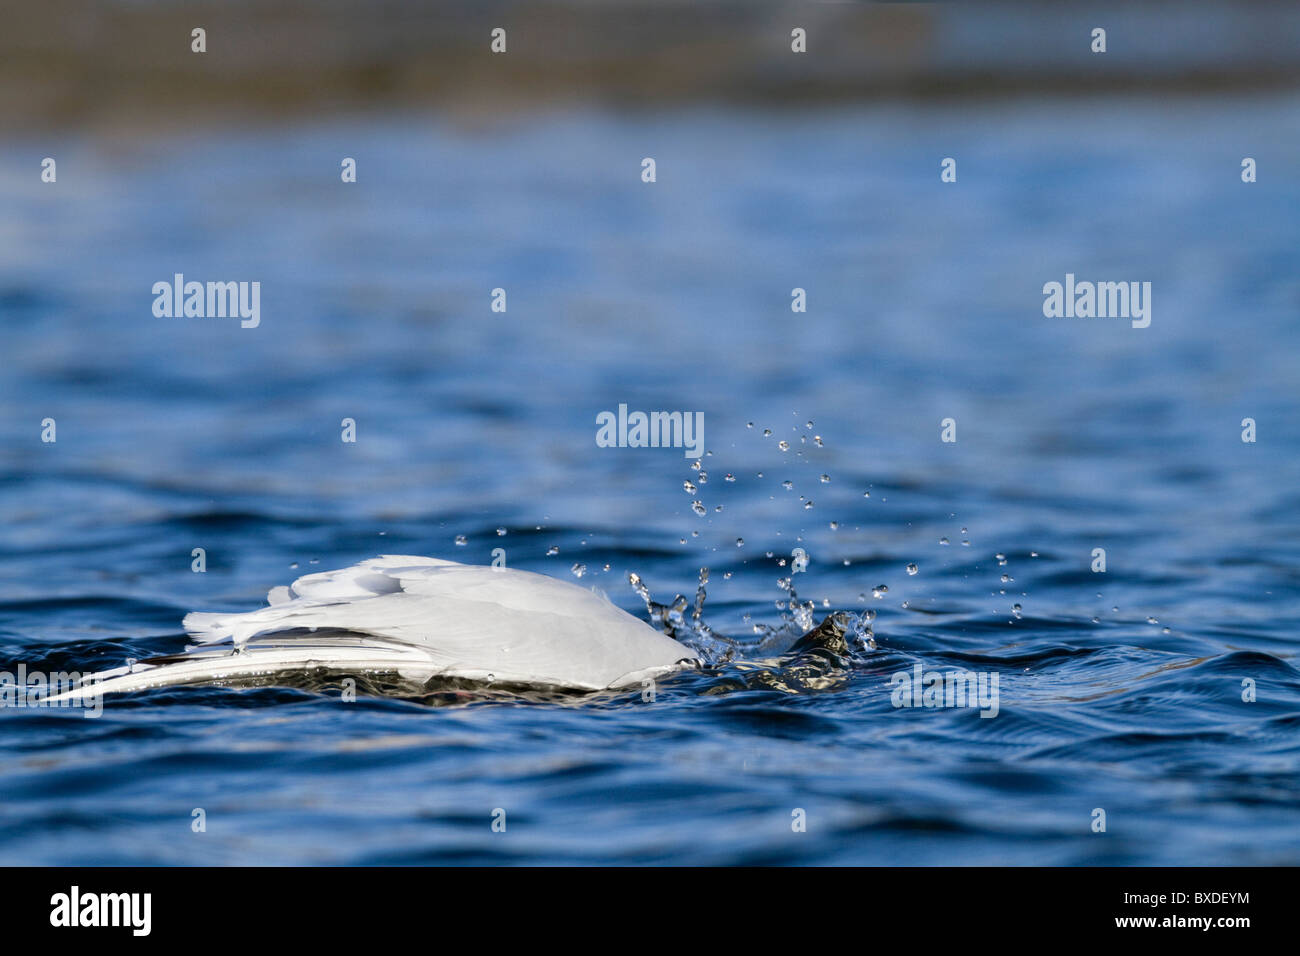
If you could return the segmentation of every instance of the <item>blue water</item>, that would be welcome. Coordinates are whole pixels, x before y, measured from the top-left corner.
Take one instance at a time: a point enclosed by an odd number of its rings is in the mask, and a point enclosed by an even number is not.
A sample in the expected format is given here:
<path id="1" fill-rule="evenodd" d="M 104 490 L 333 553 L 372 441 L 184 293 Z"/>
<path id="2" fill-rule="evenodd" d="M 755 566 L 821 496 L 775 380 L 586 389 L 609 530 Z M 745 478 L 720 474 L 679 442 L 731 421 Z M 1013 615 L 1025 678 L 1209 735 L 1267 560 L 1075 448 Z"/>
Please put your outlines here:
<path id="1" fill-rule="evenodd" d="M 0 861 L 8 863 L 529 863 L 1211 864 L 1300 863 L 1300 679 L 1295 654 L 1300 607 L 1300 134 L 1300 103 L 1293 98 L 978 102 L 804 111 L 545 112 L 468 125 L 437 115 L 397 115 L 317 124 L 26 137 L 0 154 L 0 658 L 6 668 L 89 670 L 183 648 L 186 610 L 257 608 L 271 586 L 380 553 L 416 553 L 486 564 L 501 546 L 510 564 L 600 588 L 629 611 L 646 616 L 626 574 L 639 573 L 658 602 L 694 593 L 701 566 L 711 569 L 703 620 L 748 646 L 782 622 L 793 549 L 810 556 L 793 583 L 816 612 L 875 610 L 875 650 L 856 653 L 819 689 L 744 688 L 735 663 L 663 682 L 653 703 L 634 693 L 581 701 L 369 697 L 345 704 L 336 686 L 169 689 L 108 700 L 99 720 L 55 708 L 0 709 Z M 598 449 L 594 417 L 618 407 L 705 412 L 705 481 L 678 449 Z M 261 324 L 153 317 L 151 286 L 179 271 L 191 279 L 261 281 Z M 1043 317 L 1041 286 L 1065 276 L 1152 282 L 1152 323 Z M 889 679 L 915 665 L 998 674 L 1000 713 L 893 707 Z M 58 185 L 40 184 L 35 172 L 46 154 L 58 158 Z M 958 183 L 938 182 L 942 157 L 958 158 Z M 339 183 L 341 157 L 358 159 L 358 183 Z M 1259 160 L 1259 183 L 1240 182 L 1241 157 Z M 658 182 L 640 182 L 642 157 L 656 158 Z M 807 314 L 790 312 L 792 288 L 807 290 Z M 342 418 L 356 419 L 357 443 L 340 441 Z M 495 287 L 507 289 L 508 312 L 488 308 Z M 939 441 L 946 417 L 957 420 L 957 443 Z M 1257 420 L 1258 441 L 1242 442 L 1242 418 Z M 39 440 L 45 417 L 57 420 L 57 442 Z M 1093 548 L 1106 549 L 1106 573 L 1090 570 Z"/>

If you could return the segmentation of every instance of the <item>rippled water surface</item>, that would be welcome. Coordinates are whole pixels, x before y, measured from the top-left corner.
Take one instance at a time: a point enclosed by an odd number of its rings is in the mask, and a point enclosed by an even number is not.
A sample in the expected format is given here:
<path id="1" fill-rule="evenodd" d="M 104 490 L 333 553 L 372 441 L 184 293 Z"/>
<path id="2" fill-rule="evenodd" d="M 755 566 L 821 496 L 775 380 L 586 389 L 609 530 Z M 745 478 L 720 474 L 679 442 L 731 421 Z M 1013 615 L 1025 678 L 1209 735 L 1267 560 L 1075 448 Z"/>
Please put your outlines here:
<path id="1" fill-rule="evenodd" d="M 510 564 L 595 586 L 644 617 L 627 573 L 637 572 L 658 602 L 693 596 L 701 567 L 711 572 L 703 620 L 746 645 L 781 623 L 793 549 L 809 555 L 793 584 L 815 613 L 875 610 L 875 643 L 814 689 L 745 685 L 735 663 L 661 683 L 653 703 L 634 693 L 579 700 L 340 698 L 337 685 L 159 690 L 110 700 L 96 721 L 75 710 L 0 710 L 0 860 L 10 863 L 613 863 L 1156 864 L 1300 862 L 1300 679 L 1294 654 L 1300 607 L 1300 181 L 1295 100 L 1250 100 L 885 107 L 819 112 L 554 112 L 470 127 L 435 115 L 155 137 L 30 139 L 0 154 L 0 656 L 9 668 L 88 670 L 183 647 L 186 610 L 257 608 L 272 584 L 381 553 L 415 553 L 485 564 L 503 546 Z M 596 448 L 595 416 L 618 407 L 704 411 L 707 453 L 696 470 L 680 451 Z M 152 284 L 174 275 L 262 282 L 262 324 L 152 316 Z M 1041 286 L 1066 275 L 1153 283 L 1151 328 L 1112 319 L 1044 319 Z M 915 667 L 998 674 L 1000 712 L 892 707 L 889 678 Z M 31 174 L 43 155 L 60 156 L 57 189 Z M 943 156 L 959 158 L 958 184 L 937 182 Z M 359 182 L 338 182 L 339 157 L 357 157 Z M 1243 155 L 1259 159 L 1260 182 L 1239 181 Z M 658 183 L 639 182 L 644 156 L 657 158 Z M 807 314 L 790 312 L 794 287 L 807 290 Z M 495 287 L 507 289 L 508 312 L 489 311 Z M 57 443 L 40 442 L 43 418 L 57 420 Z M 357 421 L 357 443 L 340 442 L 342 419 Z M 1258 442 L 1241 442 L 1244 417 L 1257 420 Z M 190 571 L 195 547 L 207 549 L 207 573 Z M 946 417 L 957 420 L 957 443 L 939 441 Z M 1093 548 L 1106 549 L 1106 573 L 1091 571 Z"/>

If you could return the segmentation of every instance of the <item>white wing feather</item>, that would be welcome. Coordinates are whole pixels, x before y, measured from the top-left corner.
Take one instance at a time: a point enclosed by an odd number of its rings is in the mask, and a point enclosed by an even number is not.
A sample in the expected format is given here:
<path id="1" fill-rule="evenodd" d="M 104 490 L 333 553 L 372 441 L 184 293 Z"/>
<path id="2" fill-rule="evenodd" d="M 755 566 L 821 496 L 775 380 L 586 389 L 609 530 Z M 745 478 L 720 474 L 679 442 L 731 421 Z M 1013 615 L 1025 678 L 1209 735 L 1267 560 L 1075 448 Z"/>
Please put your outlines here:
<path id="1" fill-rule="evenodd" d="M 317 667 L 346 671 L 397 670 L 409 677 L 445 676 L 593 690 L 624 686 L 676 670 L 695 659 L 696 653 L 614 606 L 604 596 L 563 581 L 526 571 L 475 566 L 417 556 L 385 555 L 345 569 L 310 574 L 268 593 L 269 606 L 249 613 L 190 613 L 184 619 L 184 628 L 200 645 L 229 641 L 244 653 L 197 652 L 185 660 L 118 670 L 95 676 L 102 682 L 70 693 L 91 694 Z M 338 632 L 347 632 L 350 640 L 339 642 Z"/>

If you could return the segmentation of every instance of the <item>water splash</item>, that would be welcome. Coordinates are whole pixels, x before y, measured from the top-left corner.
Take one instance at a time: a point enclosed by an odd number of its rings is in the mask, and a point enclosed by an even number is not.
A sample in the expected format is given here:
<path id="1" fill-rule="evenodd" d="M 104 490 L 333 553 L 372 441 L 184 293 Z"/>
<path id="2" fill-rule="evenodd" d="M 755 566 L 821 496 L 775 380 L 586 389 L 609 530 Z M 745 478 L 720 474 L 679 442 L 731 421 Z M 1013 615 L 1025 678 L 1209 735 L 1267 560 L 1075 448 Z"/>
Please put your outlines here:
<path id="1" fill-rule="evenodd" d="M 655 602 L 641 577 L 635 572 L 628 572 L 628 581 L 645 605 L 652 623 L 669 636 L 698 652 L 706 667 L 754 656 L 762 657 L 781 653 L 818 626 L 815 600 L 800 600 L 793 583 L 793 575 L 779 578 L 776 584 L 786 597 L 774 602 L 780 616 L 775 624 L 756 622 L 750 624 L 756 639 L 744 641 L 719 633 L 705 620 L 704 613 L 710 572 L 706 566 L 700 569 L 694 602 L 689 604 L 685 596 L 678 594 L 667 604 Z M 876 650 L 871 624 L 876 612 L 868 610 L 863 612 L 839 611 L 831 615 L 851 637 L 849 647 L 858 652 Z"/>

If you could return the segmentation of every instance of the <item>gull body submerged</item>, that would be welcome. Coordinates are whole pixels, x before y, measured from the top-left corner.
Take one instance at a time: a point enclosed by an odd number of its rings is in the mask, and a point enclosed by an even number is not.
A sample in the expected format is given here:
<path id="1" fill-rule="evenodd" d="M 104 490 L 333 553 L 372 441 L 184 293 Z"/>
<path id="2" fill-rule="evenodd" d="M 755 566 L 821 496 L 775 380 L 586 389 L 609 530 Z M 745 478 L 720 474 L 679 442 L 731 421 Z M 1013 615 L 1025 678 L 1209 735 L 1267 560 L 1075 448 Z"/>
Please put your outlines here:
<path id="1" fill-rule="evenodd" d="M 82 686 L 60 697 L 69 699 L 173 685 L 253 678 L 291 671 L 321 670 L 338 673 L 395 673 L 406 680 L 425 681 L 442 678 L 587 691 L 624 688 L 695 665 L 697 653 L 617 607 L 601 594 L 540 574 L 505 568 L 474 566 L 425 557 L 385 555 L 345 569 L 311 574 L 269 591 L 268 606 L 248 613 L 194 612 L 185 616 L 183 626 L 198 646 L 182 654 L 151 659 L 91 676 Z"/>

